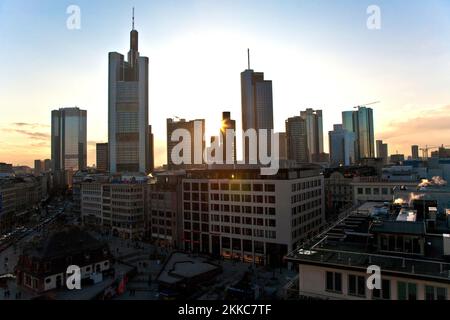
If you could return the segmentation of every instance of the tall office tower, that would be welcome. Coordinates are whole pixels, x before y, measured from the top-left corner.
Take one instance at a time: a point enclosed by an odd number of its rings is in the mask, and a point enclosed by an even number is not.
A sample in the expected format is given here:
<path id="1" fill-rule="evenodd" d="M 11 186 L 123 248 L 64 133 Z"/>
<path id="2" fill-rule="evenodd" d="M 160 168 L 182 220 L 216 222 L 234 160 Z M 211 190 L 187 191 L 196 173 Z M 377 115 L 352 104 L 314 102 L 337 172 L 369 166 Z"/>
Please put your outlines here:
<path id="1" fill-rule="evenodd" d="M 292 117 L 286 120 L 285 124 L 286 128 L 287 154 L 289 160 L 293 160 L 299 163 L 304 162 L 308 162 L 307 142 L 306 123 L 305 119 L 299 116 L 295 116 L 297 117 Z"/>
<path id="2" fill-rule="evenodd" d="M 309 162 L 317 162 L 323 152 L 323 133 L 322 114 L 322 110 L 314 110 L 309 108 L 305 111 L 301 111 L 300 115 L 305 121 L 307 137 L 308 159 Z"/>
<path id="3" fill-rule="evenodd" d="M 255 129 L 258 133 L 260 129 L 264 129 L 273 130 L 274 126 L 273 117 L 273 105 L 272 82 L 271 80 L 264 80 L 264 72 L 254 72 L 254 70 L 250 69 L 250 57 L 248 53 L 248 69 L 247 69 L 241 73 L 242 124 L 242 127 L 244 132 L 249 129 Z M 249 141 L 246 139 L 244 150 L 244 159 L 247 164 L 249 161 Z M 270 147 L 270 137 L 268 132 L 269 139 L 268 144 Z"/>
<path id="4" fill-rule="evenodd" d="M 116 52 L 109 52 L 108 121 L 108 132 L 109 152 L 110 170 L 112 173 L 123 172 L 135 172 L 148 173 L 150 160 L 149 144 L 148 121 L 149 114 L 148 109 L 148 67 L 149 61 L 147 57 L 141 57 L 138 50 L 138 33 L 134 27 L 134 13 L 132 30 L 130 34 L 130 50 L 128 54 L 128 61 L 124 61 L 124 56 Z"/>
<path id="5" fill-rule="evenodd" d="M 169 170 L 185 168 L 191 168 L 205 163 L 203 156 L 206 147 L 205 140 L 205 119 L 200 119 L 189 121 L 184 120 L 186 119 L 178 119 L 178 122 L 174 119 L 167 119 L 167 162 Z M 180 155 L 178 156 L 183 157 L 186 151 L 190 156 L 191 163 L 175 164 L 172 158 L 172 150 L 181 142 L 185 143 L 186 147 Z M 185 142 L 181 137 L 179 141 L 172 141 L 172 136 L 175 130 L 182 129 L 187 134 Z M 197 124 L 197 130 L 195 129 Z"/>
<path id="6" fill-rule="evenodd" d="M 374 134 L 373 115 L 373 110 L 364 106 L 358 106 L 358 110 L 352 111 L 347 111 L 342 113 L 343 128 L 347 130 L 355 133 L 356 141 L 355 146 L 355 150 L 356 160 L 360 160 L 364 158 L 375 158 Z"/>
<path id="7" fill-rule="evenodd" d="M 87 112 L 78 108 L 64 108 L 52 111 L 51 132 L 51 152 L 52 170 L 53 172 L 70 170 L 68 171 L 77 171 L 87 168 Z"/>
<path id="8" fill-rule="evenodd" d="M 35 160 L 34 163 L 34 174 L 35 176 L 39 176 L 43 170 L 43 162 L 40 160 Z"/>
<path id="9" fill-rule="evenodd" d="M 288 150 L 287 145 L 287 141 L 286 132 L 280 132 L 279 135 L 279 159 L 282 160 L 288 160 L 288 156 L 287 151 Z"/>
<path id="10" fill-rule="evenodd" d="M 105 172 L 109 172 L 109 150 L 108 143 L 97 143 L 96 146 L 96 166 L 97 170 Z"/>
<path id="11" fill-rule="evenodd" d="M 47 173 L 48 172 L 51 170 L 51 160 L 49 159 L 45 159 L 44 162 L 44 169 Z"/>
<path id="12" fill-rule="evenodd" d="M 355 143 L 355 136 L 354 132 L 350 132 L 342 127 L 344 126 L 340 124 L 334 124 L 334 130 L 329 132 L 330 158 L 330 165 L 333 167 L 344 166 L 348 166 L 354 163 L 355 155 L 354 149 Z"/>
<path id="13" fill-rule="evenodd" d="M 419 158 L 419 146 L 417 145 L 413 145 L 411 146 L 412 154 L 412 159 L 414 160 L 418 160 Z"/>
<path id="14" fill-rule="evenodd" d="M 388 154 L 388 145 L 381 140 L 377 140 L 376 143 L 376 157 L 382 159 L 383 163 L 384 164 L 388 164 L 389 157 Z"/>
<path id="15" fill-rule="evenodd" d="M 154 170 L 154 136 L 152 132 L 152 127 L 153 126 L 149 125 L 148 130 L 149 134 L 148 139 L 149 146 L 148 147 L 148 151 L 150 155 L 148 158 L 148 168 L 149 172 L 153 172 Z"/>
<path id="16" fill-rule="evenodd" d="M 226 130 L 233 130 L 234 133 L 236 133 L 236 121 L 231 119 L 231 113 L 229 112 L 223 112 L 222 115 L 222 121 L 220 131 L 220 143 L 223 149 L 223 163 L 227 164 L 226 163 L 228 158 L 234 163 L 236 162 L 236 138 L 235 134 L 231 142 L 232 143 L 231 150 L 231 154 L 227 155 L 227 143 L 226 134 L 227 134 Z"/>

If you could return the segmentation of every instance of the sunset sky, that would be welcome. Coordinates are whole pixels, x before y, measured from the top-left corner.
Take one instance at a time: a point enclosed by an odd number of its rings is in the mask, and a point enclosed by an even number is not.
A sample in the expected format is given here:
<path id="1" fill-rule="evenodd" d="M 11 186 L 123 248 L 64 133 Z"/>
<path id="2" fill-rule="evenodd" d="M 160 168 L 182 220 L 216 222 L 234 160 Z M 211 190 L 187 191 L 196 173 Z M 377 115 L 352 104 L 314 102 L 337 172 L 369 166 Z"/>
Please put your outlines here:
<path id="1" fill-rule="evenodd" d="M 115 51 L 126 54 L 129 47 L 129 32 L 131 28 L 131 7 L 136 6 L 136 25 L 140 38 L 140 54 L 150 58 L 150 123 L 154 127 L 156 165 L 165 163 L 166 118 L 176 116 L 189 119 L 206 118 L 207 134 L 217 134 L 222 111 L 229 111 L 241 129 L 240 73 L 247 65 L 247 47 L 251 50 L 252 69 L 263 72 L 273 83 L 275 130 L 284 132 L 284 120 L 307 108 L 322 109 L 324 113 L 325 150 L 328 151 L 328 132 L 334 124 L 341 122 L 341 112 L 357 105 L 377 101 L 382 103 L 374 105 L 375 137 L 389 143 L 389 153 L 401 152 L 409 156 L 411 144 L 428 145 L 450 144 L 450 1 L 360 0 L 272 0 L 176 1 L 78 0 L 66 1 L 44 0 L 0 0 L 0 162 L 31 165 L 34 159 L 50 158 L 50 113 L 52 109 L 77 106 L 88 111 L 88 165 L 95 163 L 95 142 L 107 142 L 107 76 L 108 52 Z M 81 30 L 68 30 L 66 7 L 76 3 L 81 9 Z M 381 8 L 381 30 L 368 30 L 366 8 L 373 3 Z"/>

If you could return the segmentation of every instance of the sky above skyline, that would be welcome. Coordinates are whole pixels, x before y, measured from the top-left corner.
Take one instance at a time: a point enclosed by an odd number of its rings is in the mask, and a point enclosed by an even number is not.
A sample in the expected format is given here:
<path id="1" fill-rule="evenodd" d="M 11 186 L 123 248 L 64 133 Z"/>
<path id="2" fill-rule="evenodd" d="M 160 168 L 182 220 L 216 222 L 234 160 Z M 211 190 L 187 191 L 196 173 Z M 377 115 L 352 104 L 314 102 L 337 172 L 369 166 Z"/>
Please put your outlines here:
<path id="1" fill-rule="evenodd" d="M 136 28 L 139 32 L 140 55 L 149 57 L 149 120 L 155 135 L 155 158 L 157 166 L 165 162 L 166 118 L 206 119 L 207 135 L 217 134 L 222 111 L 229 111 L 241 129 L 240 73 L 247 67 L 246 49 L 250 47 L 252 69 L 263 72 L 273 83 L 275 131 L 284 131 L 284 120 L 307 108 L 322 109 L 324 114 L 325 151 L 328 151 L 328 132 L 334 124 L 341 123 L 341 112 L 360 104 L 382 101 L 374 106 L 375 137 L 389 143 L 389 153 L 401 152 L 409 156 L 411 144 L 430 145 L 450 144 L 450 1 L 359 0 L 233 1 L 132 1 L 106 0 L 84 1 L 24 0 L 0 0 L 0 132 L 0 162 L 31 165 L 34 159 L 50 158 L 50 114 L 52 109 L 77 106 L 88 111 L 88 165 L 95 163 L 95 142 L 107 142 L 107 76 L 108 52 L 115 51 L 126 54 L 129 48 L 129 33 L 131 29 L 131 7 L 136 6 Z M 381 8 L 381 30 L 370 30 L 366 28 L 367 7 L 374 4 Z M 81 30 L 68 30 L 66 8 L 73 3 L 81 8 Z"/>

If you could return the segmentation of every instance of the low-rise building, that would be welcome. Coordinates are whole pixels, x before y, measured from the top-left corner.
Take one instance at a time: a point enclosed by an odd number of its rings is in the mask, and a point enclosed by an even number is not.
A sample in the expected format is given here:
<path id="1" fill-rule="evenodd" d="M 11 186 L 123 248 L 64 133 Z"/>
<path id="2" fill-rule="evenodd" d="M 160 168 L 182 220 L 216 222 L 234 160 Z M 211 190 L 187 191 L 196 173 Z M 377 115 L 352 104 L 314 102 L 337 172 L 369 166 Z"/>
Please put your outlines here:
<path id="1" fill-rule="evenodd" d="M 365 209 L 356 211 L 319 236 L 293 251 L 287 256 L 287 260 L 297 265 L 299 272 L 297 287 L 298 298 L 361 300 L 450 300 L 450 264 L 448 260 L 450 253 L 449 223 L 445 217 L 437 218 L 432 228 L 417 216 L 417 212 L 411 208 L 392 205 L 384 207 L 375 203 L 369 211 L 366 203 Z M 373 281 L 373 270 L 377 272 L 374 276 L 379 276 L 379 282 Z M 378 287 L 368 286 L 367 282 Z"/>
<path id="2" fill-rule="evenodd" d="M 48 175 L 42 175 L 38 177 L 29 176 L 23 177 L 0 178 L 0 232 L 3 233 L 9 231 L 11 231 L 14 225 L 25 222 L 29 216 L 31 214 L 39 207 L 40 201 L 46 199 L 48 195 Z"/>
<path id="3" fill-rule="evenodd" d="M 18 285 L 24 289 L 38 294 L 57 289 L 65 288 L 68 275 L 67 268 L 72 265 L 80 267 L 82 284 L 90 279 L 94 282 L 101 280 L 111 270 L 112 262 L 112 257 L 108 245 L 94 238 L 88 233 L 78 228 L 70 227 L 53 233 L 48 237 L 35 244 L 31 244 L 23 250 L 15 269 Z"/>
<path id="4" fill-rule="evenodd" d="M 147 199 L 148 191 L 148 180 L 147 176 L 139 175 L 134 175 L 126 176 L 125 175 L 116 177 L 102 176 L 92 177 L 81 182 L 81 193 L 80 202 L 81 217 L 84 225 L 94 226 L 109 232 L 116 236 L 126 239 L 140 239 L 144 237 L 148 205 Z"/>

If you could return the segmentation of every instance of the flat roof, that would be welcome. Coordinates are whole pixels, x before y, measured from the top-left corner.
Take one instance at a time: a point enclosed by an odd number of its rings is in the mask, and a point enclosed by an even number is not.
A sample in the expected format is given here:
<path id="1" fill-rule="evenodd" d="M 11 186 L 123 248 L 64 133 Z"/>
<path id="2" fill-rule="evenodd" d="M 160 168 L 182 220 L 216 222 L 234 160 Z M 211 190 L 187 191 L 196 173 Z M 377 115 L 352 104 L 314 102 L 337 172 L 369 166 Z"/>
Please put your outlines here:
<path id="1" fill-rule="evenodd" d="M 158 281 L 170 284 L 174 284 L 183 280 L 195 277 L 208 272 L 221 269 L 220 267 L 209 262 L 204 258 L 198 257 L 194 257 L 184 253 L 178 252 L 174 252 L 170 257 L 164 268 L 158 276 L 156 281 Z"/>

